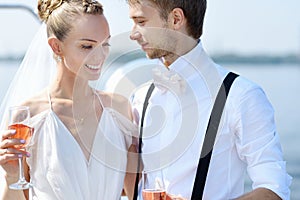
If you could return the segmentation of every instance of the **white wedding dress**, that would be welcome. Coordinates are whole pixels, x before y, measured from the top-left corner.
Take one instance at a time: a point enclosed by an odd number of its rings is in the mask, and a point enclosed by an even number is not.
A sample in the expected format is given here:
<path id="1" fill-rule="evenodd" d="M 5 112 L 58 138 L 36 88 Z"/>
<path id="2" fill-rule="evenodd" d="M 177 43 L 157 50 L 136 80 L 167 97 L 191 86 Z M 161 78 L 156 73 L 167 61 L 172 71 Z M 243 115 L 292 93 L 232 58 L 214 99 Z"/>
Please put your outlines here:
<path id="1" fill-rule="evenodd" d="M 49 99 L 49 109 L 33 117 L 31 122 L 34 129 L 34 134 L 28 147 L 31 157 L 26 160 L 30 168 L 30 174 L 33 187 L 30 193 L 32 199 L 47 200 L 115 200 L 120 199 L 123 186 L 124 178 L 126 172 L 127 150 L 131 142 L 131 134 L 136 131 L 136 127 L 129 120 L 119 113 L 111 108 L 107 107 L 103 107 L 103 112 L 96 133 L 89 160 L 87 160 L 83 153 L 81 148 L 73 136 L 51 108 L 51 102 Z"/>

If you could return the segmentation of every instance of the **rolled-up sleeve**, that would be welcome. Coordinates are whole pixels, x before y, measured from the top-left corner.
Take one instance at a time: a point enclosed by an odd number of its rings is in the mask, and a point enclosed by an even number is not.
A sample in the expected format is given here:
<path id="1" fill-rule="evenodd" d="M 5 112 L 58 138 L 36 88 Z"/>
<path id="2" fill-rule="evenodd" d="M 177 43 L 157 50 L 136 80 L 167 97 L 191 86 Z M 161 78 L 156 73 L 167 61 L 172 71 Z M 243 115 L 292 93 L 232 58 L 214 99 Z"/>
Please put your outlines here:
<path id="1" fill-rule="evenodd" d="M 274 192 L 283 199 L 290 199 L 290 191 L 289 187 L 292 179 L 286 172 L 286 163 L 283 159 L 283 155 L 274 119 L 274 110 L 262 89 L 258 87 L 253 87 L 244 91 L 239 100 L 238 107 L 238 126 L 236 146 L 240 157 L 247 165 L 247 171 L 250 178 L 253 182 L 252 186 L 253 189 L 260 188 L 268 188 Z"/>

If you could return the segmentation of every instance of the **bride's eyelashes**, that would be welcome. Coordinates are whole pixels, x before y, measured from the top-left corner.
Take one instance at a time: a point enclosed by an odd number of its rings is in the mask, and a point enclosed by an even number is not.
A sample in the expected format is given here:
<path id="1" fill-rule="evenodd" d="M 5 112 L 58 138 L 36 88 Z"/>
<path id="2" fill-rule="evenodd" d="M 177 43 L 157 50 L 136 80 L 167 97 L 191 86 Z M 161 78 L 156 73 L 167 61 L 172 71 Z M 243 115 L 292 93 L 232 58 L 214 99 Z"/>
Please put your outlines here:
<path id="1" fill-rule="evenodd" d="M 88 50 L 93 48 L 93 46 L 91 45 L 81 45 L 81 48 L 84 49 Z"/>

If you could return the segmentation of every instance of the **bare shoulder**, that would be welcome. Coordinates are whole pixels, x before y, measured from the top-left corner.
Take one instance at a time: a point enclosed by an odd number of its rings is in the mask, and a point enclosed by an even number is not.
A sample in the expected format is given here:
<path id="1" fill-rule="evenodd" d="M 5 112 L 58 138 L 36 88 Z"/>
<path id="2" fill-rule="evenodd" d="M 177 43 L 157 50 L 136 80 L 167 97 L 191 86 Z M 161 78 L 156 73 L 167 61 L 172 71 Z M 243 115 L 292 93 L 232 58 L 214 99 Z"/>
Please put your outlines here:
<path id="1" fill-rule="evenodd" d="M 44 90 L 39 93 L 23 102 L 22 105 L 28 106 L 30 108 L 30 112 L 32 117 L 49 108 L 49 104 L 47 94 L 45 90 Z"/>
<path id="2" fill-rule="evenodd" d="M 97 91 L 100 97 L 104 107 L 109 107 L 117 111 L 129 119 L 132 120 L 131 109 L 131 105 L 128 99 L 125 97 L 119 94 L 105 92 L 101 91 Z"/>

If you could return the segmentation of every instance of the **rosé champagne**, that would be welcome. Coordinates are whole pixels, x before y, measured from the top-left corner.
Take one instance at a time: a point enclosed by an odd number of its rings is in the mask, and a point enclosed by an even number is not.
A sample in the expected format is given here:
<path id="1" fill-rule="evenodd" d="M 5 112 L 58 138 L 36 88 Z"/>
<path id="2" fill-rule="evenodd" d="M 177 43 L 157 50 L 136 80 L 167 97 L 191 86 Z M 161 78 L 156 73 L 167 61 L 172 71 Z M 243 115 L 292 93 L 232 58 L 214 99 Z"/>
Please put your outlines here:
<path id="1" fill-rule="evenodd" d="M 166 192 L 165 190 L 157 189 L 143 189 L 142 193 L 143 199 L 144 200 L 166 200 Z"/>
<path id="2" fill-rule="evenodd" d="M 12 124 L 14 125 L 10 125 L 9 128 L 10 129 L 16 130 L 16 133 L 10 138 L 19 139 L 23 139 L 25 140 L 25 144 L 17 145 L 14 146 L 15 148 L 20 149 L 24 148 L 27 144 L 28 144 L 33 132 L 33 128 L 30 127 L 26 125 L 22 124 Z"/>

